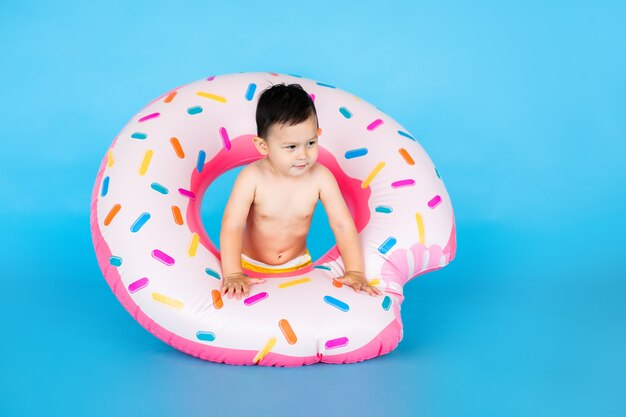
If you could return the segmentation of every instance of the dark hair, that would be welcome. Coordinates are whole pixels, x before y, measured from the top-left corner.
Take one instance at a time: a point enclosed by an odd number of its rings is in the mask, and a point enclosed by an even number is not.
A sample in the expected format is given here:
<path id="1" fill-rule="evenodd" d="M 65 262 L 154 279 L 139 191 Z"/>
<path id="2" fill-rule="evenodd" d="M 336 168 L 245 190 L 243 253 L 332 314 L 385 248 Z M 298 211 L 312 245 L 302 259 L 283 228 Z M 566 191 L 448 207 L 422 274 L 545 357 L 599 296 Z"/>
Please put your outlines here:
<path id="1" fill-rule="evenodd" d="M 261 93 L 258 100 L 256 114 L 257 132 L 257 136 L 266 139 L 271 127 L 276 124 L 291 126 L 303 122 L 313 115 L 317 116 L 316 110 L 313 101 L 307 92 L 298 84 L 285 84 L 283 83 L 270 86 Z"/>

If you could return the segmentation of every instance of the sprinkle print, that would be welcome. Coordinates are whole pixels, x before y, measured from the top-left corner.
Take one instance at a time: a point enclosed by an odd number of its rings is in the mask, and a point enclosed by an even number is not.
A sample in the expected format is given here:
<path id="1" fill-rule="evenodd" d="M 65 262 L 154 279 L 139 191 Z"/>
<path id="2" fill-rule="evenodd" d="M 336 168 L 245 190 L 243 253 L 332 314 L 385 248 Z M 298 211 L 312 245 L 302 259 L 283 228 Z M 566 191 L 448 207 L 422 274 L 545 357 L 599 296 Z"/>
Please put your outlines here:
<path id="1" fill-rule="evenodd" d="M 168 266 L 172 266 L 175 262 L 174 258 L 163 252 L 160 250 L 156 249 L 152 251 L 152 257 L 157 260 Z"/>
<path id="2" fill-rule="evenodd" d="M 170 142 L 177 156 L 182 160 L 185 156 L 184 152 L 179 141 L 176 137 L 171 137 Z"/>
<path id="3" fill-rule="evenodd" d="M 145 116 L 139 119 L 138 122 L 144 122 L 152 119 L 157 118 L 160 116 L 160 113 L 156 112 L 158 113 L 153 113 Z"/>
<path id="4" fill-rule="evenodd" d="M 110 225 L 110 224 L 117 214 L 121 209 L 121 205 L 119 204 L 115 204 L 111 209 L 105 218 L 104 222 L 104 226 L 106 226 Z"/>
<path id="5" fill-rule="evenodd" d="M 190 115 L 195 115 L 201 113 L 202 113 L 203 109 L 201 106 L 194 106 L 187 109 L 187 113 Z"/>
<path id="6" fill-rule="evenodd" d="M 436 208 L 441 202 L 442 200 L 440 196 L 439 195 L 435 195 L 428 203 L 428 206 L 432 209 Z"/>
<path id="7" fill-rule="evenodd" d="M 184 304 L 182 301 L 174 299 L 162 294 L 156 292 L 152 292 L 152 299 L 155 301 L 163 304 L 173 308 L 177 310 L 181 310 L 184 308 Z"/>
<path id="8" fill-rule="evenodd" d="M 174 91 L 170 93 L 169 93 L 164 100 L 165 103 L 171 103 L 174 98 L 177 94 L 177 93 L 178 92 Z"/>
<path id="9" fill-rule="evenodd" d="M 211 93 L 203 92 L 197 92 L 197 95 L 201 97 L 207 98 L 221 103 L 226 103 L 226 98 Z"/>
<path id="10" fill-rule="evenodd" d="M 144 277 L 132 283 L 128 286 L 128 289 L 130 293 L 134 293 L 148 286 L 150 280 L 146 277 Z"/>
<path id="11" fill-rule="evenodd" d="M 150 164 L 152 157 L 154 153 L 153 150 L 147 150 L 145 154 L 143 159 L 139 170 L 139 175 L 143 177 L 146 173 Z"/>
<path id="12" fill-rule="evenodd" d="M 367 126 L 367 130 L 370 131 L 372 131 L 379 127 L 379 126 L 383 124 L 383 123 L 382 119 L 377 119 L 373 121 Z"/>
<path id="13" fill-rule="evenodd" d="M 139 216 L 133 224 L 130 229 L 132 233 L 135 233 L 139 231 L 151 217 L 149 213 L 145 212 Z"/>
<path id="14" fill-rule="evenodd" d="M 373 180 L 383 168 L 385 166 L 385 162 L 380 162 L 365 179 L 361 186 L 364 189 L 368 187 Z"/>
<path id="15" fill-rule="evenodd" d="M 178 225 L 182 225 L 184 224 L 183 219 L 180 208 L 177 206 L 172 206 L 171 208 L 174 220 L 174 222 Z"/>
<path id="16" fill-rule="evenodd" d="M 219 130 L 220 136 L 221 137 L 224 149 L 229 150 L 231 149 L 231 143 L 227 132 L 225 128 L 223 127 L 222 126 Z"/>
<path id="17" fill-rule="evenodd" d="M 131 138 L 140 140 L 144 140 L 149 136 L 145 133 L 141 132 L 136 132 L 131 135 Z"/>

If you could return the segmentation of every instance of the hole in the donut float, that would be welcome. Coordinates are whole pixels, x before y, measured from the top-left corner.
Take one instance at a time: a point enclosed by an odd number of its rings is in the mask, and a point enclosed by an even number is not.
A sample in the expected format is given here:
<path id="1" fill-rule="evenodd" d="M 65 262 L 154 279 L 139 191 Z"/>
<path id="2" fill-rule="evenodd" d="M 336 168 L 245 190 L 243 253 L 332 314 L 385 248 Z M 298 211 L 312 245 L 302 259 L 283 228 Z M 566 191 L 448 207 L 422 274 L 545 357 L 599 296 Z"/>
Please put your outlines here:
<path id="1" fill-rule="evenodd" d="M 201 216 L 203 225 L 209 238 L 220 251 L 220 236 L 223 214 L 237 176 L 245 166 L 241 166 L 225 172 L 218 177 L 209 185 L 204 194 L 201 206 Z M 327 215 L 323 206 L 319 200 L 312 216 L 311 223 L 307 237 L 307 246 L 314 262 L 320 258 L 336 245 L 335 239 L 329 224 Z"/>

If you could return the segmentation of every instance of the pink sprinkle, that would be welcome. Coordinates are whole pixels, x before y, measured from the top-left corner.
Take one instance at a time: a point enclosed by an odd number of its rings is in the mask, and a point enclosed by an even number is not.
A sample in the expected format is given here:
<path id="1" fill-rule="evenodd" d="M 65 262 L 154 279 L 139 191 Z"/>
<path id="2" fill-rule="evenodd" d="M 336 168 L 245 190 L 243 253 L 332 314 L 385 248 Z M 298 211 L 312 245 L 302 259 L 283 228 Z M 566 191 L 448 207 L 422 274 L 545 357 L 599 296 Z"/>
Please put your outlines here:
<path id="1" fill-rule="evenodd" d="M 156 249 L 152 251 L 152 257 L 160 261 L 166 265 L 169 266 L 174 265 L 175 261 L 172 257 L 157 249 Z"/>
<path id="2" fill-rule="evenodd" d="M 394 188 L 398 188 L 406 186 L 411 186 L 415 185 L 415 181 L 412 179 L 404 179 L 406 180 L 402 180 L 394 182 L 390 185 Z"/>
<path id="3" fill-rule="evenodd" d="M 316 98 L 315 94 L 310 94 L 310 96 L 313 102 L 314 100 L 315 102 L 315 96 Z"/>
<path id="4" fill-rule="evenodd" d="M 149 282 L 148 278 L 144 277 L 134 282 L 129 285 L 128 290 L 132 293 L 133 293 L 147 286 Z"/>
<path id="5" fill-rule="evenodd" d="M 325 348 L 328 349 L 333 349 L 343 347 L 347 345 L 349 341 L 347 337 L 340 337 L 340 338 L 329 340 L 325 343 Z"/>
<path id="6" fill-rule="evenodd" d="M 178 189 L 178 190 L 180 194 L 192 200 L 195 200 L 195 194 L 192 192 L 188 190 L 181 188 Z"/>
<path id="7" fill-rule="evenodd" d="M 213 81 L 215 78 L 215 76 L 211 76 L 207 78 L 207 81 Z"/>
<path id="8" fill-rule="evenodd" d="M 160 113 L 156 112 L 145 116 L 139 119 L 138 122 L 143 122 L 151 119 L 156 118 L 160 116 Z"/>
<path id="9" fill-rule="evenodd" d="M 249 297 L 244 300 L 244 305 L 248 306 L 252 305 L 258 302 L 267 298 L 268 298 L 268 293 L 266 292 L 262 292 L 250 297 Z"/>
<path id="10" fill-rule="evenodd" d="M 375 120 L 367 126 L 367 130 L 371 131 L 375 129 L 383 123 L 382 119 L 377 119 Z"/>
<path id="11" fill-rule="evenodd" d="M 231 142 L 230 142 L 228 134 L 225 128 L 224 127 L 220 127 L 220 136 L 221 136 L 224 147 L 226 150 L 230 150 L 231 148 Z"/>
<path id="12" fill-rule="evenodd" d="M 432 209 L 436 207 L 440 204 L 442 200 L 440 196 L 438 195 L 437 195 L 431 199 L 428 203 L 428 206 Z"/>

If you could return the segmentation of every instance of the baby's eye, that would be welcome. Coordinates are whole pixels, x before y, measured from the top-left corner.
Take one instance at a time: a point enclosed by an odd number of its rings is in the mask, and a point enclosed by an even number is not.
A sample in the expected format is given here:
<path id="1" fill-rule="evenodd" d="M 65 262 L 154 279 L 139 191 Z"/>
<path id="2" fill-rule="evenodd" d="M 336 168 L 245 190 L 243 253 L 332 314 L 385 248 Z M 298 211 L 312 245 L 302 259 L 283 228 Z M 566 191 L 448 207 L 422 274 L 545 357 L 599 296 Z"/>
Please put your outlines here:
<path id="1" fill-rule="evenodd" d="M 291 150 L 295 149 L 295 145 L 290 145 L 285 148 Z"/>
<path id="2" fill-rule="evenodd" d="M 311 146 L 315 145 L 316 141 L 310 141 L 309 144 L 309 146 Z"/>

